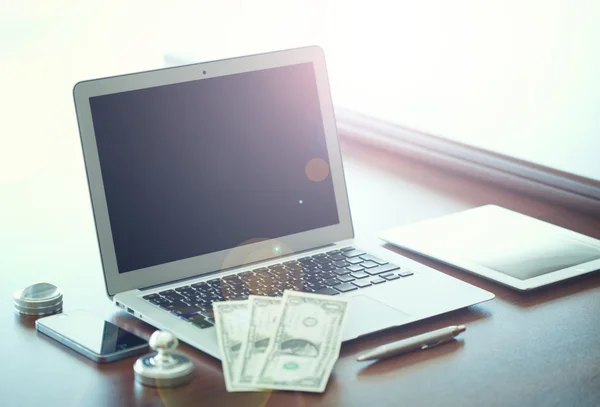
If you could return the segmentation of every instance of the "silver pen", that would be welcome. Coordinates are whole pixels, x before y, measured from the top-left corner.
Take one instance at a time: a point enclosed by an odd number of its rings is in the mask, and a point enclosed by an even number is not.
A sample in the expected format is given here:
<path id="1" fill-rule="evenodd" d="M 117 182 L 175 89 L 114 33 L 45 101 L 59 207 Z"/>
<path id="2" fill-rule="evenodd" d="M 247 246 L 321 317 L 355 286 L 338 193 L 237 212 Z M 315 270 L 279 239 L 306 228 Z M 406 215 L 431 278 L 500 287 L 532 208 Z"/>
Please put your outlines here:
<path id="1" fill-rule="evenodd" d="M 391 357 L 416 350 L 422 350 L 452 341 L 452 339 L 467 329 L 463 324 L 458 326 L 451 326 L 430 332 L 380 346 L 364 353 L 357 357 L 357 361 L 363 361 L 379 359 L 383 359 Z"/>

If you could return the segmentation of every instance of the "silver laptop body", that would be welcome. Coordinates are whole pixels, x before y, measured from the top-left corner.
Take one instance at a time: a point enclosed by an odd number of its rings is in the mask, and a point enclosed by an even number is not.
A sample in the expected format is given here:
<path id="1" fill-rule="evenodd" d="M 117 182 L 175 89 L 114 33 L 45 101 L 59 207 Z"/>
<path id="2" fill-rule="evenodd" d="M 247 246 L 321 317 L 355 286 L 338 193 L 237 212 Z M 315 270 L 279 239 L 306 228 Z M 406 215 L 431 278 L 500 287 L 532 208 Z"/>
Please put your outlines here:
<path id="1" fill-rule="evenodd" d="M 156 327 L 174 332 L 178 338 L 215 357 L 220 358 L 210 306 L 210 302 L 242 299 L 250 295 L 280 295 L 286 288 L 352 298 L 343 340 L 348 340 L 492 299 L 494 295 L 382 248 L 375 240 L 356 241 L 354 237 L 323 51 L 317 47 L 308 47 L 80 82 L 73 90 L 107 293 L 119 307 Z"/>

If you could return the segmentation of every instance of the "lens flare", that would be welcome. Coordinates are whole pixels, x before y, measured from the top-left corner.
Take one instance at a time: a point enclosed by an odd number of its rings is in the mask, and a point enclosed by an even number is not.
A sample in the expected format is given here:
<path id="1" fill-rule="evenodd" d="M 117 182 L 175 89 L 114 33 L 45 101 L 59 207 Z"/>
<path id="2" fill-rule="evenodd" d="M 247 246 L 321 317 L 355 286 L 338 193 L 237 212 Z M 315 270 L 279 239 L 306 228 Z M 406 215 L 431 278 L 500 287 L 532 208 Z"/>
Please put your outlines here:
<path id="1" fill-rule="evenodd" d="M 328 177 L 329 173 L 329 167 L 328 163 L 324 160 L 320 158 L 314 158 L 309 160 L 305 167 L 305 172 L 307 176 L 311 181 L 316 182 L 320 182 L 324 180 Z"/>
<path id="2" fill-rule="evenodd" d="M 243 242 L 229 252 L 223 263 L 222 269 L 226 269 L 244 264 L 249 264 L 262 261 L 269 258 L 282 254 L 292 252 L 290 248 L 282 242 L 277 240 L 262 238 L 254 238 Z M 245 285 L 250 295 L 271 295 L 277 290 L 279 285 L 270 273 L 265 270 L 260 270 L 264 268 L 258 265 L 254 267 L 255 272 L 245 277 Z M 302 275 L 302 270 L 291 267 L 286 273 L 286 280 L 289 276 L 289 281 L 285 281 L 285 286 L 278 288 L 300 290 L 303 280 Z M 227 285 L 222 285 L 221 290 L 224 297 L 229 300 L 238 298 L 238 294 L 234 288 Z M 264 242 L 269 240 L 269 244 L 262 245 L 251 250 L 244 250 L 244 246 L 250 245 L 256 243 Z"/>

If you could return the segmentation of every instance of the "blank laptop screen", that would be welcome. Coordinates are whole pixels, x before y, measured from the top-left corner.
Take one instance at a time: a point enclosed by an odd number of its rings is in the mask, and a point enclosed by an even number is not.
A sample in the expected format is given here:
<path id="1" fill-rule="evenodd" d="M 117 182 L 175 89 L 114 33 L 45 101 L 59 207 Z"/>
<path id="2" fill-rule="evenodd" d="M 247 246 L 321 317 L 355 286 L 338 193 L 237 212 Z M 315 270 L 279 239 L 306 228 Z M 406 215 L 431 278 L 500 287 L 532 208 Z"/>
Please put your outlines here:
<path id="1" fill-rule="evenodd" d="M 339 223 L 313 65 L 307 63 L 99 96 L 89 99 L 118 267 L 121 273 L 231 248 L 259 240 L 278 238 Z"/>

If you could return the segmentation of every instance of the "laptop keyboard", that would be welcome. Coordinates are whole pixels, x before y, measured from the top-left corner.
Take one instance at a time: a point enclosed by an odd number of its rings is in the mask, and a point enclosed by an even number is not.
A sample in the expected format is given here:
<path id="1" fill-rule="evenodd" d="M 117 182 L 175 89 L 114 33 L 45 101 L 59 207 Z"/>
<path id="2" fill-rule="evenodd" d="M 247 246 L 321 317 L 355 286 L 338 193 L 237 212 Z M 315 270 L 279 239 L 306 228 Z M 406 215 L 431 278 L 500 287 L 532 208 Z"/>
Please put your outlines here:
<path id="1" fill-rule="evenodd" d="M 199 328 L 207 328 L 214 325 L 213 302 L 231 300 L 246 300 L 249 295 L 282 296 L 284 290 L 291 290 L 329 295 L 335 295 L 411 276 L 413 272 L 375 257 L 353 247 L 348 247 L 338 250 L 334 250 L 240 273 L 143 296 L 144 299 L 190 322 Z"/>

